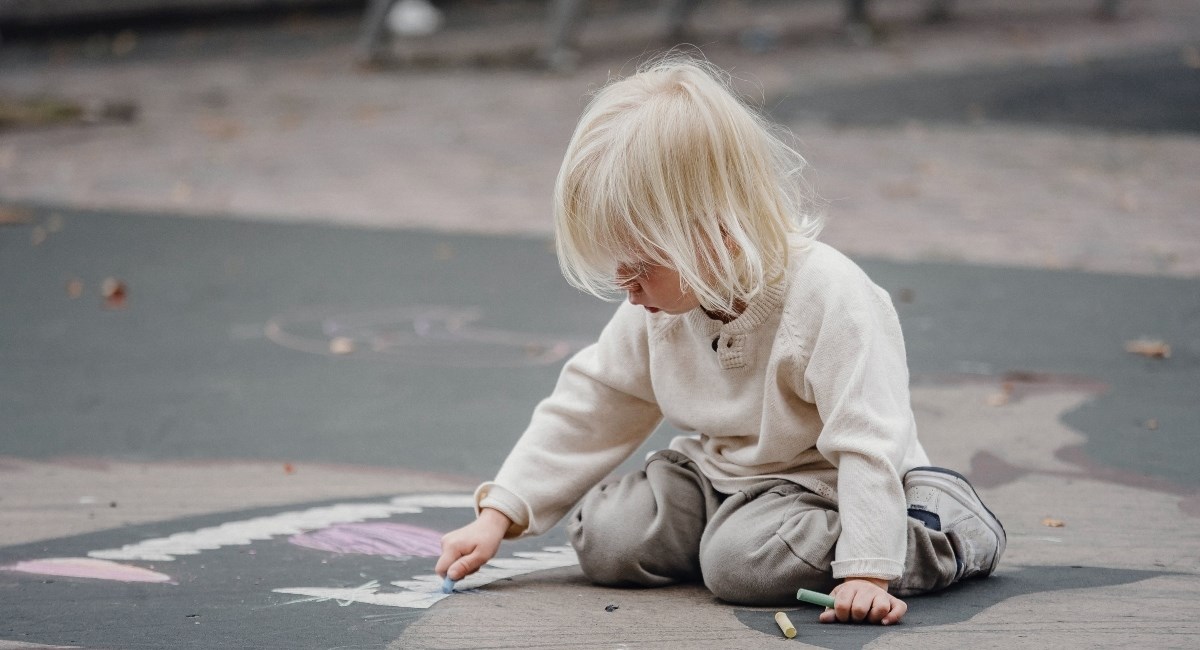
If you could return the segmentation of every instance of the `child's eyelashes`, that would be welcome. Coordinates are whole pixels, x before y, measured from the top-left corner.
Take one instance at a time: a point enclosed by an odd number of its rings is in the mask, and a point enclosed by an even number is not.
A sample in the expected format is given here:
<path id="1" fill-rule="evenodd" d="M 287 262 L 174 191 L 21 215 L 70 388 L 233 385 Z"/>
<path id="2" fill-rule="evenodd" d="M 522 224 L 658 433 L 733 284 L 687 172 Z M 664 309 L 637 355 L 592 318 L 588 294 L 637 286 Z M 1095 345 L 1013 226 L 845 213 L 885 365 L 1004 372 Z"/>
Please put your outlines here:
<path id="1" fill-rule="evenodd" d="M 632 277 L 618 276 L 616 279 L 617 286 L 620 290 L 627 291 L 637 291 L 640 287 L 638 277 Z"/>
<path id="2" fill-rule="evenodd" d="M 618 287 L 623 290 L 633 290 L 637 288 L 642 277 L 646 274 L 647 270 L 646 266 L 641 264 L 620 264 L 617 269 L 614 278 Z"/>

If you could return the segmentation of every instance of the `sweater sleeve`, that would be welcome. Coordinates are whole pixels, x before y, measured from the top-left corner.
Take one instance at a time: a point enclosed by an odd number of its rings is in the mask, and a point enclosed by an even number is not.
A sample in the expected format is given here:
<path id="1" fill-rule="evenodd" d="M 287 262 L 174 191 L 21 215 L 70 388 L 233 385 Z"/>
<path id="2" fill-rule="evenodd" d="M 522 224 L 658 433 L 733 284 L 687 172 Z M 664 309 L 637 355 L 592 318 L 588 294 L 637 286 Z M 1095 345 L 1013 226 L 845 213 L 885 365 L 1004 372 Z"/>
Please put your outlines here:
<path id="1" fill-rule="evenodd" d="M 555 525 L 583 495 L 637 449 L 663 417 L 654 397 L 649 374 L 649 346 L 646 314 L 636 307 L 624 302 L 594 344 L 580 351 L 565 365 L 551 395 L 536 406 L 529 425 L 505 461 L 493 482 L 482 484 L 476 492 L 476 507 L 494 507 L 514 521 L 506 537 L 542 534 Z"/>
<path id="2" fill-rule="evenodd" d="M 833 577 L 871 577 L 891 580 L 902 575 L 907 542 L 906 504 L 899 471 L 905 452 L 917 437 L 911 408 L 906 357 L 899 321 L 888 296 L 860 272 L 830 278 L 815 327 L 803 384 L 824 422 L 816 447 L 837 469 L 837 494 L 842 530 L 836 546 Z"/>

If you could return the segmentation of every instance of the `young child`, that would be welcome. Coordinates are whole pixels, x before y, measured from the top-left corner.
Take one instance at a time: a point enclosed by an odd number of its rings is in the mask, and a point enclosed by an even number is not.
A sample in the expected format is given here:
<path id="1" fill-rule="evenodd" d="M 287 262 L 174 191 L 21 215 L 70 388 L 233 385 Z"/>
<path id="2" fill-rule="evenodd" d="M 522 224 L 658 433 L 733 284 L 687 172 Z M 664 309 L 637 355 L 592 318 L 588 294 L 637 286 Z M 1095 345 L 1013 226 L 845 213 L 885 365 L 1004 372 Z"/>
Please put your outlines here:
<path id="1" fill-rule="evenodd" d="M 572 509 L 567 528 L 583 572 L 598 585 L 653 586 L 700 580 L 721 600 L 750 605 L 794 603 L 797 589 L 832 591 L 837 604 L 820 615 L 820 621 L 897 623 L 908 607 L 896 597 L 938 590 L 961 580 L 991 574 L 1007 541 L 1001 524 L 960 474 L 932 467 L 918 439 L 910 403 L 904 341 L 890 298 L 848 258 L 814 239 L 819 228 L 798 174 L 805 162 L 766 121 L 737 99 L 723 76 L 703 62 L 672 57 L 601 89 L 586 109 L 569 144 L 554 191 L 556 240 L 560 266 L 571 284 L 600 297 L 627 296 L 596 342 L 573 356 L 493 481 L 477 488 L 477 521 L 444 536 L 437 573 L 458 581 L 495 556 L 502 539 L 545 533 Z M 647 438 L 663 418 L 686 433 L 646 459 L 644 470 L 597 485 Z"/>

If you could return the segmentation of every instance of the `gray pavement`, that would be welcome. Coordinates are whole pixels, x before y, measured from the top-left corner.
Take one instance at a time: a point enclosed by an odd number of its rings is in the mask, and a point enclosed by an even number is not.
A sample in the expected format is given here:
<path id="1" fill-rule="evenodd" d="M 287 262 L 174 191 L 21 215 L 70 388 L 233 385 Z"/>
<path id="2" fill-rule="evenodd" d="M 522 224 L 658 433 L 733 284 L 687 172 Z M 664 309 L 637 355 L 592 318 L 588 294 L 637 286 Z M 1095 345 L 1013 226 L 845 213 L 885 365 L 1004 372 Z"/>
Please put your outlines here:
<path id="1" fill-rule="evenodd" d="M 406 68 L 354 72 L 352 15 L 141 34 L 114 53 L 109 39 L 0 45 L 0 98 L 35 93 L 134 101 L 136 122 L 0 130 L 0 525 L 0 648 L 637 647 L 757 648 L 795 642 L 813 647 L 1193 647 L 1200 642 L 1200 490 L 1197 395 L 1200 384 L 1200 189 L 1195 182 L 1199 12 L 1188 2 L 1133 2 L 1122 21 L 1096 24 L 1078 2 L 1059 2 L 959 3 L 960 20 L 934 29 L 914 19 L 920 3 L 879 3 L 883 42 L 865 50 L 840 39 L 833 3 L 703 3 L 696 37 L 710 57 L 760 87 L 767 108 L 796 132 L 831 208 L 826 240 L 850 252 L 897 301 L 909 349 L 917 424 L 935 462 L 965 471 L 1009 529 L 1009 553 L 995 578 L 912 600 L 909 617 L 897 628 L 818 625 L 814 608 L 787 608 L 800 634 L 788 641 L 773 626 L 773 612 L 718 603 L 699 586 L 619 591 L 586 584 L 560 531 L 505 546 L 495 564 L 447 597 L 432 578 L 432 539 L 471 518 L 466 495 L 495 470 L 567 355 L 596 334 L 612 307 L 577 294 L 561 281 L 546 235 L 549 186 L 585 90 L 633 59 L 654 33 L 644 16 L 599 11 L 585 33 L 581 68 L 559 76 L 505 64 L 538 33 L 527 7 L 489 16 L 462 9 L 435 40 L 395 44 Z M 769 26 L 768 52 L 743 50 L 745 28 Z M 1166 359 L 1126 351 L 1137 340 L 1170 345 Z M 672 433 L 663 429 L 645 447 L 662 446 Z"/>

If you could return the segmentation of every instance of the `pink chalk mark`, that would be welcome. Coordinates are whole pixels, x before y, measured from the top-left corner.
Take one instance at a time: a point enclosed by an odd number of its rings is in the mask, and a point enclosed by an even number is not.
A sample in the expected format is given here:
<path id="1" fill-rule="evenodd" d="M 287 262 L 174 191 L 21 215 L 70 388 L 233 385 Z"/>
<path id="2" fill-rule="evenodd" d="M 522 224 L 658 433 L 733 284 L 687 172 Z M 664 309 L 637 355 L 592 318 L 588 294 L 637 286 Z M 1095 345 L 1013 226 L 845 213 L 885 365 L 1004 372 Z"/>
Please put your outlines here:
<path id="1" fill-rule="evenodd" d="M 344 554 L 362 554 L 401 558 L 406 557 L 438 557 L 441 553 L 440 541 L 443 533 L 420 527 L 394 523 L 379 522 L 343 524 L 291 537 L 290 542 L 302 547 Z"/>
<path id="2" fill-rule="evenodd" d="M 141 582 L 158 583 L 171 581 L 170 576 L 143 568 L 94 558 L 47 558 L 21 562 L 1 568 L 7 570 L 34 574 L 130 582 Z"/>

